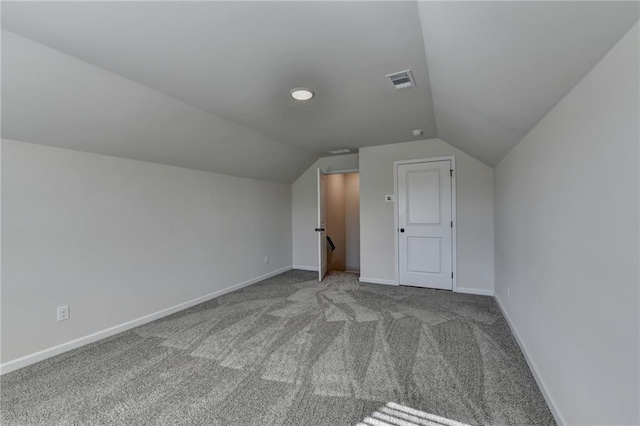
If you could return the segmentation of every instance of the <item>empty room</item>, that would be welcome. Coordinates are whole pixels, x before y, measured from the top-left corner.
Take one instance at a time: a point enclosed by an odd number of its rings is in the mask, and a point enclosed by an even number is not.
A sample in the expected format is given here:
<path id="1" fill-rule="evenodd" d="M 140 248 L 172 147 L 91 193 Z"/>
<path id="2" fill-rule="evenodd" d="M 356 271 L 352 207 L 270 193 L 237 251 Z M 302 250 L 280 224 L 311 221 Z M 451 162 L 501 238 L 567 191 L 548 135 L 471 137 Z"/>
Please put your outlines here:
<path id="1" fill-rule="evenodd" d="M 559 425 L 640 425 L 640 2 L 629 1 L 1 1 L 1 145 L 0 424 L 10 426 L 49 425 L 347 425 L 372 426 Z"/>

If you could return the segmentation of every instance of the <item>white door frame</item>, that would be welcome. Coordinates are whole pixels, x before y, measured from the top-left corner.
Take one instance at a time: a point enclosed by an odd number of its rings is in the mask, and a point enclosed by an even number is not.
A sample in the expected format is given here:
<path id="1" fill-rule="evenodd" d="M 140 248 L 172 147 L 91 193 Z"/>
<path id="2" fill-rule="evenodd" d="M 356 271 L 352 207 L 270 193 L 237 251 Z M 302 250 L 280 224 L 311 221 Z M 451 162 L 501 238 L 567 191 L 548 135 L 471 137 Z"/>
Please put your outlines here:
<path id="1" fill-rule="evenodd" d="M 359 168 L 354 169 L 345 169 L 325 171 L 326 170 L 320 169 L 323 175 L 328 176 L 326 175 L 348 174 L 355 173 L 360 174 Z M 318 184 L 317 192 L 318 190 L 317 201 L 318 208 L 320 204 L 320 189 Z M 321 264 L 321 260 L 318 261 L 319 265 L 318 271 L 320 276 Z M 319 244 L 319 250 L 322 250 L 323 246 L 322 244 Z M 319 260 L 321 256 L 321 254 L 320 251 L 318 254 Z M 322 281 L 322 279 L 319 280 Z M 359 194 L 359 189 L 358 192 Z M 326 199 L 325 202 L 326 204 Z M 327 269 L 328 271 L 328 266 Z"/>
<path id="2" fill-rule="evenodd" d="M 327 243 L 326 234 L 327 236 L 326 225 L 326 182 L 325 177 L 326 175 L 322 169 L 318 167 L 317 172 L 317 226 L 315 230 L 317 234 L 318 258 L 318 281 L 321 282 L 328 271 Z"/>
<path id="3" fill-rule="evenodd" d="M 458 276 L 457 269 L 457 240 L 456 236 L 457 226 L 456 201 L 456 175 L 455 156 L 447 156 L 407 160 L 393 161 L 394 185 L 394 241 L 395 285 L 400 285 L 399 257 L 398 206 L 397 202 L 398 196 L 398 166 L 405 164 L 424 163 L 449 160 L 451 163 L 451 169 L 453 170 L 451 182 L 451 195 L 453 228 L 452 229 L 452 269 L 453 273 L 452 290 L 456 293 Z"/>
<path id="4" fill-rule="evenodd" d="M 339 170 L 325 171 L 324 174 L 327 175 L 338 174 L 342 174 L 359 173 L 359 169 L 346 169 L 344 170 Z"/>

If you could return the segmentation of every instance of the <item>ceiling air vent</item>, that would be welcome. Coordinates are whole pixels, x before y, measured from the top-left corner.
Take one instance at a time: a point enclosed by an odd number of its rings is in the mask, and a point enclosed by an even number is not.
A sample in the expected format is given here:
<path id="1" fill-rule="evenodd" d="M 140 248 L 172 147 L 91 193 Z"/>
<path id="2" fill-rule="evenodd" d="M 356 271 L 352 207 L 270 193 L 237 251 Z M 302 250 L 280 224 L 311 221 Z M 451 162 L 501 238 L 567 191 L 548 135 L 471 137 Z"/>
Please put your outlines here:
<path id="1" fill-rule="evenodd" d="M 410 70 L 406 70 L 404 71 L 398 72 L 387 75 L 386 77 L 390 78 L 390 79 L 394 85 L 396 90 L 401 89 L 409 88 L 411 87 L 415 87 L 415 83 L 414 79 Z"/>

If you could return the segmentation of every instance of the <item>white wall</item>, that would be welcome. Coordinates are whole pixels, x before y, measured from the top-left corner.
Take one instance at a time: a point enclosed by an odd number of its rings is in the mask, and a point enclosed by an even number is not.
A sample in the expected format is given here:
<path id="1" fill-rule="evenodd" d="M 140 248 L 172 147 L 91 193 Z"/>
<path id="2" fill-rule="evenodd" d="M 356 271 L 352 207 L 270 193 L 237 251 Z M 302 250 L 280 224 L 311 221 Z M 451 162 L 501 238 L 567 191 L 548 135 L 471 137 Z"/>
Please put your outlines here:
<path id="1" fill-rule="evenodd" d="M 637 24 L 579 84 L 499 163 L 495 171 L 496 211 L 496 288 L 497 296 L 559 421 L 568 424 L 627 425 L 640 423 L 639 354 L 639 179 L 639 33 Z"/>
<path id="2" fill-rule="evenodd" d="M 358 154 L 324 157 L 319 159 L 292 184 L 292 208 L 293 262 L 294 268 L 313 270 L 318 270 L 317 236 L 314 230 L 317 226 L 317 168 L 322 168 L 325 172 L 358 169 Z"/>
<path id="3" fill-rule="evenodd" d="M 393 161 L 455 155 L 456 159 L 457 203 L 457 273 L 459 290 L 484 294 L 492 294 L 494 289 L 493 208 L 493 169 L 439 139 L 425 140 L 371 147 L 360 148 L 360 178 L 361 276 L 363 280 L 392 283 L 396 282 L 394 255 L 394 240 L 396 236 L 394 225 L 394 203 L 386 202 L 383 196 L 394 193 Z"/>
<path id="4" fill-rule="evenodd" d="M 291 266 L 291 185 L 254 180 L 7 140 L 2 140 L 2 364 L 34 353 L 233 286 Z M 56 323 L 56 306 L 70 304 L 71 320 Z M 270 264 L 263 263 L 265 255 L 270 256 Z"/>
<path id="5" fill-rule="evenodd" d="M 360 222 L 359 179 L 359 173 L 348 173 L 344 175 L 345 191 L 345 224 L 346 254 L 345 266 L 347 271 L 360 271 Z"/>

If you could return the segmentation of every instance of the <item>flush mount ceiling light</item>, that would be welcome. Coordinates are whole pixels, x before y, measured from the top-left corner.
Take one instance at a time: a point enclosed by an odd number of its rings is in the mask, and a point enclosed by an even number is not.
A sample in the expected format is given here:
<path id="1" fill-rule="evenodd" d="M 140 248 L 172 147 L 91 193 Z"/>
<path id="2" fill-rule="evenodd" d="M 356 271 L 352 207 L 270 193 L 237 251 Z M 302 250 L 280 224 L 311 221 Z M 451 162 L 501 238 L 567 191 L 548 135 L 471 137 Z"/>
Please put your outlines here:
<path id="1" fill-rule="evenodd" d="M 413 136 L 419 136 L 423 134 L 423 130 L 421 129 L 416 129 L 412 131 Z"/>
<path id="2" fill-rule="evenodd" d="M 311 90 L 307 88 L 298 87 L 300 88 L 295 88 L 290 91 L 291 96 L 296 100 L 303 101 L 309 100 L 310 99 L 315 95 L 314 91 Z"/>

